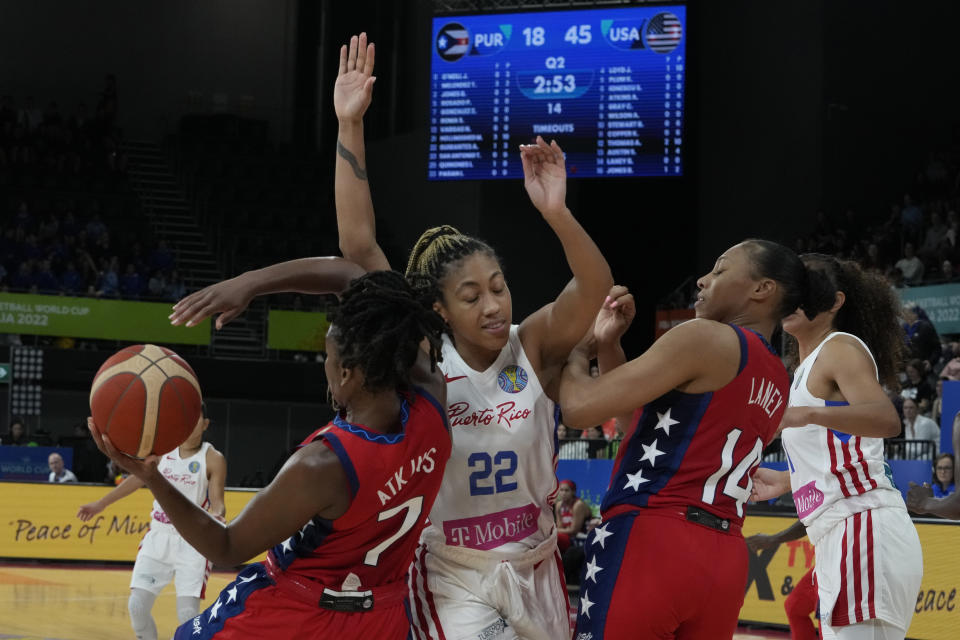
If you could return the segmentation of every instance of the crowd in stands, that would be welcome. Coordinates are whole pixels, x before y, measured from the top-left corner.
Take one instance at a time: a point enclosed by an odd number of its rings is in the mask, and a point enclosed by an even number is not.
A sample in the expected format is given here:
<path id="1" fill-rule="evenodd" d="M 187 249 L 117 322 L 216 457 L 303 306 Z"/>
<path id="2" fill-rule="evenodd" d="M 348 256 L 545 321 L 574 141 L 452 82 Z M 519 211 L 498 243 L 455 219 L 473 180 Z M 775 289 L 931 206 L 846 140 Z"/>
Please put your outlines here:
<path id="1" fill-rule="evenodd" d="M 185 284 L 175 267 L 173 251 L 162 241 L 155 243 L 126 180 L 127 159 L 120 146 L 122 138 L 117 122 L 118 103 L 115 77 L 108 76 L 92 116 L 83 102 L 71 116 L 63 115 L 55 101 L 42 110 L 28 96 L 20 103 L 11 95 L 0 97 L 0 192 L 4 197 L 0 202 L 0 291 L 61 295 L 132 299 L 179 300 L 185 293 Z"/>

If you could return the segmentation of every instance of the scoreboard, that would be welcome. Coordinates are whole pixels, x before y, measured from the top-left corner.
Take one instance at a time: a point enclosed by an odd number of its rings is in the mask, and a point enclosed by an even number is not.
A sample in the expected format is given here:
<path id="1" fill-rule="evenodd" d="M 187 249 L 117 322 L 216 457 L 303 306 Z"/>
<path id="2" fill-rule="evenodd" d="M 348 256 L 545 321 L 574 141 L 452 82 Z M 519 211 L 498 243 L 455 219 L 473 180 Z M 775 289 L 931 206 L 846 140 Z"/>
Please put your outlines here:
<path id="1" fill-rule="evenodd" d="M 538 134 L 548 141 L 555 138 L 565 152 L 569 176 L 588 177 L 680 176 L 683 172 L 683 143 L 686 7 L 680 4 L 585 10 L 436 17 L 433 21 L 430 96 L 430 127 L 427 171 L 429 180 L 486 179 L 512 179 L 523 177 L 518 145 L 532 142 Z"/>

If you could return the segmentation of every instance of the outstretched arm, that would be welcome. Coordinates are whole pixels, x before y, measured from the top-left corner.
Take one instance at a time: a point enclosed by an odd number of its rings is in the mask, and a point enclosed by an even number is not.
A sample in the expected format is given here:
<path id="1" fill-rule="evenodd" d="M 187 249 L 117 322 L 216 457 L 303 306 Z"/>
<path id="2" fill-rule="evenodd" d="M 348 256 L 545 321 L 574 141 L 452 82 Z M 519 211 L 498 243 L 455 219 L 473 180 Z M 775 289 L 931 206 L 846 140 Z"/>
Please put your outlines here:
<path id="1" fill-rule="evenodd" d="M 294 292 L 313 294 L 338 294 L 347 288 L 351 280 L 364 274 L 366 270 L 351 261 L 336 257 L 318 257 L 293 260 L 250 271 L 225 281 L 207 287 L 187 296 L 174 305 L 170 319 L 172 324 L 192 326 L 215 314 L 220 314 L 216 321 L 216 329 L 220 328 L 244 311 L 254 297 L 271 293 Z"/>
<path id="2" fill-rule="evenodd" d="M 77 517 L 83 521 L 89 520 L 90 518 L 104 510 L 107 506 L 131 494 L 137 490 L 145 486 L 143 482 L 135 476 L 130 475 L 126 478 L 117 486 L 98 500 L 81 506 L 78 511 Z"/>
<path id="3" fill-rule="evenodd" d="M 708 320 L 692 320 L 674 328 L 659 339 L 642 355 L 596 378 L 590 376 L 588 346 L 582 342 L 570 354 L 560 380 L 560 402 L 564 424 L 569 427 L 584 429 L 602 422 L 612 416 L 624 415 L 676 388 L 698 393 L 719 389 L 736 376 L 740 358 L 739 340 L 731 327 Z"/>
<path id="4" fill-rule="evenodd" d="M 747 547 L 752 551 L 771 548 L 786 542 L 800 539 L 806 535 L 806 531 L 805 527 L 801 521 L 797 519 L 790 527 L 775 534 L 768 535 L 764 534 L 756 534 L 746 538 Z"/>
<path id="5" fill-rule="evenodd" d="M 229 525 L 222 523 L 171 485 L 157 469 L 158 458 L 152 455 L 145 460 L 133 459 L 117 451 L 107 437 L 101 434 L 91 419 L 88 423 L 96 443 L 103 453 L 141 479 L 152 492 L 178 531 L 188 543 L 208 559 L 217 564 L 232 566 L 246 561 L 255 555 L 277 544 L 295 533 L 316 515 L 333 520 L 345 512 L 351 500 L 349 483 L 337 456 L 322 443 L 315 442 L 301 448 L 291 456 L 271 484 L 257 494 Z M 304 491 L 303 487 L 312 487 L 311 491 Z"/>
<path id="6" fill-rule="evenodd" d="M 524 346 L 538 355 L 542 371 L 562 364 L 570 352 L 592 325 L 604 299 L 613 284 L 613 280 L 609 265 L 596 245 L 566 206 L 566 168 L 562 150 L 555 141 L 548 145 L 539 135 L 536 144 L 521 146 L 521 157 L 525 178 L 525 186 L 531 200 L 560 241 L 573 277 L 555 301 L 542 308 L 523 321 L 520 330 Z"/>
<path id="7" fill-rule="evenodd" d="M 373 75 L 375 48 L 373 43 L 368 44 L 366 33 L 351 37 L 350 44 L 341 47 L 339 72 L 334 90 L 334 104 L 339 124 L 335 170 L 335 200 L 340 249 L 344 256 L 369 271 L 390 269 L 389 263 L 376 240 L 375 217 L 366 168 L 363 117 L 372 100 L 373 85 L 376 79 Z"/>
<path id="8" fill-rule="evenodd" d="M 921 514 L 926 513 L 953 520 L 960 520 L 960 492 L 955 492 L 944 498 L 938 498 L 934 497 L 932 489 L 929 484 L 918 485 L 910 481 L 906 501 L 908 509 L 913 512 Z"/>

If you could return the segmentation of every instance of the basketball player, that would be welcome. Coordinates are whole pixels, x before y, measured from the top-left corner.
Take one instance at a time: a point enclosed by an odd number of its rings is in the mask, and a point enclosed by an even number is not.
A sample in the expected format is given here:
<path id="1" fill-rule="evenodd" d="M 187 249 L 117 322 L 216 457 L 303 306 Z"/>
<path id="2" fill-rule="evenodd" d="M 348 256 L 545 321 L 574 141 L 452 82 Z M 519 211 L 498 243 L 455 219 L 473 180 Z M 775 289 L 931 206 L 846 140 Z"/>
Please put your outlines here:
<path id="1" fill-rule="evenodd" d="M 922 576 L 922 555 L 918 535 L 883 457 L 883 438 L 899 435 L 901 423 L 879 380 L 896 388 L 898 367 L 904 347 L 895 295 L 884 279 L 864 271 L 855 263 L 820 254 L 808 254 L 803 258 L 810 275 L 810 302 L 805 314 L 795 313 L 783 320 L 784 330 L 795 338 L 799 357 L 781 436 L 789 465 L 788 471 L 758 470 L 752 491 L 756 500 L 773 498 L 792 489 L 799 516 L 816 551 L 816 573 L 823 639 L 903 640 L 911 621 Z"/>
<path id="2" fill-rule="evenodd" d="M 138 640 L 157 640 L 157 629 L 151 614 L 155 599 L 171 579 L 175 580 L 178 623 L 182 623 L 196 616 L 203 598 L 210 567 L 209 561 L 179 534 L 159 503 L 155 501 L 149 530 L 140 544 L 131 579 L 128 606 L 132 626 Z M 159 459 L 157 471 L 187 499 L 222 521 L 225 515 L 224 490 L 226 475 L 226 463 L 223 455 L 208 442 L 203 442 L 203 435 L 211 421 L 203 414 L 192 433 L 182 445 Z M 77 515 L 82 521 L 87 521 L 113 503 L 129 495 L 146 484 L 139 478 L 131 474 L 123 482 L 97 501 L 81 506 Z"/>
<path id="3" fill-rule="evenodd" d="M 332 422 L 307 438 L 269 486 L 262 490 L 227 527 L 217 522 L 174 491 L 156 471 L 152 461 L 140 462 L 120 456 L 93 426 L 95 437 L 106 453 L 144 480 L 181 534 L 216 563 L 236 565 L 269 548 L 267 561 L 246 567 L 207 610 L 179 628 L 175 636 L 179 640 L 271 638 L 407 639 L 410 629 L 407 574 L 422 529 L 437 494 L 452 444 L 443 405 L 446 393 L 442 375 L 435 365 L 440 347 L 441 320 L 400 273 L 381 271 L 359 276 L 343 294 L 340 307 L 331 316 L 325 370 L 334 406 L 340 409 Z M 337 276 L 357 275 L 358 267 L 340 259 L 320 262 L 326 273 L 328 292 L 341 291 Z M 425 338 L 430 351 L 419 348 Z"/>
<path id="4" fill-rule="evenodd" d="M 784 607 L 790 627 L 791 640 L 817 640 L 820 636 L 810 616 L 816 612 L 818 599 L 816 586 L 813 575 L 814 567 L 812 567 L 796 582 L 784 602 Z M 774 534 L 756 534 L 745 539 L 750 552 L 774 548 L 784 543 L 805 537 L 806 531 L 801 521 L 797 520 L 790 527 Z"/>
<path id="5" fill-rule="evenodd" d="M 592 324 L 612 284 L 610 269 L 599 250 L 565 206 L 566 174 L 560 146 L 539 141 L 521 149 L 527 194 L 559 239 L 574 277 L 557 299 L 526 318 L 520 325 L 513 324 L 510 292 L 497 256 L 487 244 L 446 225 L 428 230 L 416 241 L 406 272 L 430 275 L 439 285 L 436 308 L 446 324 L 441 366 L 449 386 L 446 408 L 452 429 L 453 452 L 411 572 L 414 635 L 418 638 L 567 638 L 570 633 L 568 601 L 557 544 L 552 504 L 556 493 L 556 456 L 557 394 L 560 372 L 568 354 Z M 335 189 L 340 245 L 345 257 L 370 270 L 390 268 L 375 236 L 375 220 L 364 164 L 362 118 L 372 98 L 374 49 L 363 34 L 342 48 L 334 101 L 340 124 Z M 255 294 L 294 286 L 271 271 L 296 261 L 245 274 L 188 296 L 174 307 L 173 322 L 191 324 L 218 311 L 217 327 L 240 312 Z M 296 290 L 317 292 L 299 281 Z"/>
<path id="6" fill-rule="evenodd" d="M 802 304 L 807 271 L 794 253 L 778 244 L 761 240 L 746 240 L 720 255 L 713 270 L 698 280 L 697 319 L 679 325 L 659 338 L 644 355 L 592 379 L 589 370 L 590 343 L 584 340 L 571 355 L 562 377 L 560 393 L 565 425 L 586 429 L 612 414 L 623 415 L 642 407 L 619 449 L 609 489 L 601 505 L 603 524 L 593 530 L 586 542 L 587 562 L 582 580 L 576 638 L 597 640 L 665 638 L 714 640 L 733 637 L 747 582 L 748 554 L 741 533 L 743 506 L 750 494 L 750 474 L 759 463 L 764 446 L 773 438 L 786 406 L 789 383 L 785 369 L 767 341 L 780 319 Z"/>

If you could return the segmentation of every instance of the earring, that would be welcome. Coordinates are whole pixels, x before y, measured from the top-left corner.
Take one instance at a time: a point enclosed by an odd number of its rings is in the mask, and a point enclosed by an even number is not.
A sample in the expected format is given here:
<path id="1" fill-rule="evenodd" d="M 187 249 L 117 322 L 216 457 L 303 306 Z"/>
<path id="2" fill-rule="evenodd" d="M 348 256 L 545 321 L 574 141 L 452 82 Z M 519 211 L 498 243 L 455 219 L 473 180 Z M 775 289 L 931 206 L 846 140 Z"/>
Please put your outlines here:
<path id="1" fill-rule="evenodd" d="M 331 406 L 334 410 L 336 414 L 340 414 L 341 408 L 334 397 L 332 393 L 332 387 L 328 384 L 326 393 L 326 397 L 327 401 Z"/>

